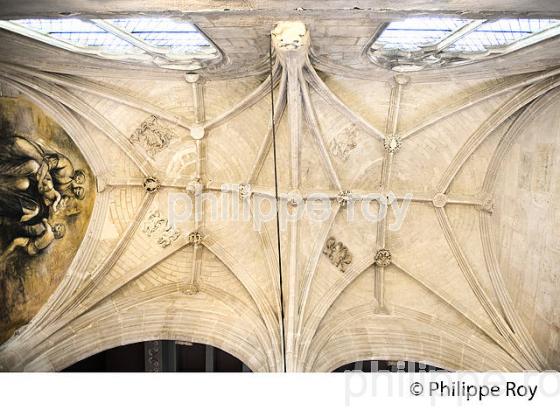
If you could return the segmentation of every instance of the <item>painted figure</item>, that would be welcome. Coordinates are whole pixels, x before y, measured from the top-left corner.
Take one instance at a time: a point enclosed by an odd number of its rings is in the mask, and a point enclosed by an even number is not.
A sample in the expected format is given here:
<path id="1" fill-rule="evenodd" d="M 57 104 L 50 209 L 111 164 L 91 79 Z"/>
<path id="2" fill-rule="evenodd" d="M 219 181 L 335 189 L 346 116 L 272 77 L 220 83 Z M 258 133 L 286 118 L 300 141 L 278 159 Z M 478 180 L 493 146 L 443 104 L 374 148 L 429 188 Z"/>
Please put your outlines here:
<path id="1" fill-rule="evenodd" d="M 32 139 L 17 135 L 11 136 L 0 136 L 0 223 L 5 226 L 9 225 L 16 236 L 0 258 L 2 262 L 18 248 L 24 249 L 28 255 L 33 256 L 49 246 L 55 239 L 64 236 L 64 224 L 54 224 L 48 223 L 56 213 L 66 216 L 79 214 L 79 209 L 73 201 L 84 199 L 86 193 L 85 188 L 86 176 L 83 170 L 75 170 L 70 160 L 63 154 L 46 149 Z"/>
<path id="2" fill-rule="evenodd" d="M 30 256 L 34 256 L 46 249 L 56 239 L 62 238 L 65 234 L 66 229 L 64 224 L 56 223 L 51 226 L 46 219 L 43 219 L 42 223 L 31 227 L 27 232 L 34 236 L 23 236 L 15 238 L 0 256 L 0 264 L 3 264 L 7 259 L 16 249 L 21 248 Z"/>

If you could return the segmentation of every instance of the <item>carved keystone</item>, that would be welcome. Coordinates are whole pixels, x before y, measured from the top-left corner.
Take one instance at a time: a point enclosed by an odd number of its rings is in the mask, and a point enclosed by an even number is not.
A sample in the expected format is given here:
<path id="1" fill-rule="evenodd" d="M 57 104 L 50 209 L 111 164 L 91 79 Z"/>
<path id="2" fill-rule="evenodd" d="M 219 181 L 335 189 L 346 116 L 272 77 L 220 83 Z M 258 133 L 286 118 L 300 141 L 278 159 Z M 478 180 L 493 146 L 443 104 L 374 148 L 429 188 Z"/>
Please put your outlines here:
<path id="1" fill-rule="evenodd" d="M 198 293 L 199 291 L 199 287 L 195 284 L 187 284 L 183 286 L 181 290 L 185 295 L 194 295 Z"/>
<path id="2" fill-rule="evenodd" d="M 348 204 L 352 199 L 352 195 L 350 191 L 348 190 L 344 190 L 340 192 L 339 192 L 336 198 L 338 203 L 343 207 L 346 207 Z"/>
<path id="3" fill-rule="evenodd" d="M 154 193 L 159 190 L 161 186 L 160 181 L 155 177 L 148 177 L 144 179 L 143 186 L 147 193 Z"/>
<path id="4" fill-rule="evenodd" d="M 447 203 L 448 199 L 446 194 L 442 193 L 436 193 L 432 201 L 434 206 L 438 208 L 440 208 L 444 207 Z"/>
<path id="5" fill-rule="evenodd" d="M 390 265 L 392 261 L 392 256 L 390 251 L 386 249 L 379 249 L 376 254 L 375 257 L 375 262 L 374 260 L 375 265 L 381 267 L 385 267 Z"/>
<path id="6" fill-rule="evenodd" d="M 396 153 L 401 147 L 402 143 L 400 137 L 396 136 L 387 136 L 384 141 L 384 149 L 390 153 Z"/>
<path id="7" fill-rule="evenodd" d="M 204 186 L 200 179 L 201 178 L 195 178 L 187 184 L 186 191 L 196 197 L 201 195 L 204 189 Z"/>
<path id="8" fill-rule="evenodd" d="M 191 136 L 192 138 L 196 140 L 200 140 L 204 138 L 205 134 L 205 128 L 201 126 L 192 126 L 190 130 Z"/>
<path id="9" fill-rule="evenodd" d="M 250 198 L 251 194 L 252 194 L 251 185 L 249 184 L 241 183 L 243 184 L 239 184 L 238 190 L 239 194 L 240 197 L 244 199 Z"/>
<path id="10" fill-rule="evenodd" d="M 299 206 L 299 205 L 303 204 L 303 197 L 300 191 L 296 190 L 291 190 L 293 191 L 288 192 L 287 198 L 287 202 L 290 206 L 295 207 Z"/>
<path id="11" fill-rule="evenodd" d="M 188 242 L 194 245 L 200 245 L 202 241 L 202 235 L 200 232 L 196 231 L 192 232 L 188 235 Z"/>

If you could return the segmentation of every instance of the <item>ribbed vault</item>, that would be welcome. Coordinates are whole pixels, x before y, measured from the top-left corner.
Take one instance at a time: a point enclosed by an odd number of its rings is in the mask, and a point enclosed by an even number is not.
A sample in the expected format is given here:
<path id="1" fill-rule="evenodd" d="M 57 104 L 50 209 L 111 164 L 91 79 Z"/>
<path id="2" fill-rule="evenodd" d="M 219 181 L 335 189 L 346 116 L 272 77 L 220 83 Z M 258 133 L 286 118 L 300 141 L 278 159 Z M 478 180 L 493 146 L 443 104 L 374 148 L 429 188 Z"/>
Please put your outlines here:
<path id="1" fill-rule="evenodd" d="M 401 74 L 389 79 L 348 78 L 343 71 L 332 72 L 311 55 L 314 39 L 303 22 L 279 22 L 270 36 L 272 61 L 266 73 L 237 79 L 217 79 L 197 74 L 152 81 L 63 74 L 8 61 L 0 62 L 0 80 L 41 107 L 65 129 L 82 151 L 96 177 L 98 192 L 89 230 L 61 285 L 34 319 L 0 347 L 1 370 L 58 370 L 102 350 L 138 341 L 168 339 L 210 344 L 235 355 L 254 371 L 327 371 L 349 362 L 374 359 L 418 361 L 453 370 L 513 370 L 558 368 L 558 312 L 547 301 L 535 303 L 528 294 L 540 295 L 538 285 L 518 295 L 518 287 L 532 281 L 518 278 L 534 274 L 556 285 L 546 298 L 559 294 L 551 265 L 534 272 L 516 270 L 512 253 L 519 249 L 504 243 L 504 235 L 528 233 L 515 225 L 505 202 L 516 195 L 507 185 L 518 183 L 507 173 L 524 138 L 531 134 L 536 173 L 560 149 L 546 127 L 544 143 L 534 131 L 545 112 L 557 112 L 560 69 L 553 66 L 514 76 L 426 84 Z M 546 192 L 548 212 L 560 212 L 552 200 L 558 166 L 543 177 L 520 188 L 528 195 Z M 169 145 L 159 149 L 137 135 L 141 125 L 169 135 Z M 289 216 L 321 204 L 332 211 L 326 219 Z M 387 206 L 387 217 L 374 222 L 359 211 L 367 207 L 374 213 Z M 559 259 L 543 245 L 536 254 L 551 264 Z M 275 203 L 286 212 L 277 219 L 265 205 Z M 183 219 L 185 203 L 191 203 L 195 212 Z M 252 209 L 245 214 L 233 215 L 234 210 Z M 520 202 L 516 209 L 533 209 Z"/>

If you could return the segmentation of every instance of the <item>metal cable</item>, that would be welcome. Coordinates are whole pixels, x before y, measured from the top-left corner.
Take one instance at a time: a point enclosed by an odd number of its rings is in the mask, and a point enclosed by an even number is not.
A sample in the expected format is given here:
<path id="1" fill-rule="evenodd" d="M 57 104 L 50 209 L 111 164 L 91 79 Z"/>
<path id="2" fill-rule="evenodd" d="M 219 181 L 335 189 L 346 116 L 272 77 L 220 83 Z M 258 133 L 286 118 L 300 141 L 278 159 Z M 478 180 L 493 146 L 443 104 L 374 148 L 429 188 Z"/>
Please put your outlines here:
<path id="1" fill-rule="evenodd" d="M 285 317 L 284 312 L 283 289 L 282 278 L 283 277 L 282 270 L 281 243 L 279 213 L 279 197 L 277 159 L 276 138 L 275 109 L 274 102 L 274 89 L 272 49 L 272 37 L 271 35 L 269 45 L 270 90 L 271 92 L 271 117 L 272 131 L 273 153 L 274 175 L 276 210 L 276 222 L 277 246 L 279 265 L 279 280 L 280 302 L 281 323 L 280 325 L 282 344 L 283 372 L 286 372 L 287 367 L 285 350 L 286 348 L 286 344 L 284 326 L 284 321 Z"/>

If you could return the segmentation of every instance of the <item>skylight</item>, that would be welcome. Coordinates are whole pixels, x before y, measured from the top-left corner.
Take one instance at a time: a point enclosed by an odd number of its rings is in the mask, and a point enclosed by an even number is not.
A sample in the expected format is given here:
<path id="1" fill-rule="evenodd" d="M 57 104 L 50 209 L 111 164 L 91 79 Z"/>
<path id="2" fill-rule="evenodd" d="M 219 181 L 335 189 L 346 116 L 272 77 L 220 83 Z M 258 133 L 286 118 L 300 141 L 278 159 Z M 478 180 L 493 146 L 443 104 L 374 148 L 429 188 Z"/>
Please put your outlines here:
<path id="1" fill-rule="evenodd" d="M 165 47 L 176 53 L 181 51 L 186 53 L 191 52 L 196 52 L 202 49 L 213 47 L 210 43 L 191 23 L 183 21 L 175 21 L 167 19 L 158 19 L 148 18 L 144 19 L 138 18 L 133 19 L 120 19 L 106 20 L 110 23 L 122 29 L 149 44 L 156 47 Z"/>
<path id="2" fill-rule="evenodd" d="M 509 53 L 543 40 L 560 34 L 560 20 L 546 19 L 514 19 L 478 20 L 442 17 L 416 17 L 390 23 L 377 38 L 370 49 L 370 56 L 374 62 L 397 71 L 413 71 L 431 67 L 440 67 L 446 65 L 454 65 L 479 60 L 488 56 Z"/>
<path id="3" fill-rule="evenodd" d="M 511 44 L 532 34 L 540 32 L 553 26 L 560 24 L 560 20 L 540 19 L 502 19 L 497 21 L 484 23 L 480 27 L 456 41 L 450 49 L 453 50 L 467 52 L 483 52 L 489 49 Z"/>
<path id="4" fill-rule="evenodd" d="M 219 53 L 215 46 L 190 22 L 166 18 L 144 18 L 98 19 L 85 20 L 74 18 L 62 18 L 60 19 L 28 19 L 5 21 L 0 21 L 0 27 L 44 42 L 48 44 L 76 52 L 114 59 L 150 62 L 168 68 L 187 70 L 200 68 L 204 63 L 219 58 Z"/>
<path id="5" fill-rule="evenodd" d="M 23 20 L 14 20 L 10 22 L 36 32 L 70 44 L 74 46 L 95 48 L 100 51 L 113 54 L 130 53 L 142 53 L 142 50 L 136 48 L 129 43 L 112 34 L 107 32 L 90 22 L 84 21 L 77 19 L 27 19 Z"/>
<path id="6" fill-rule="evenodd" d="M 405 20 L 391 23 L 382 33 L 375 43 L 382 45 L 387 48 L 414 50 L 420 49 L 421 46 L 426 46 L 437 43 L 449 35 L 457 29 L 468 23 L 470 20 L 446 18 L 410 18 Z"/>

